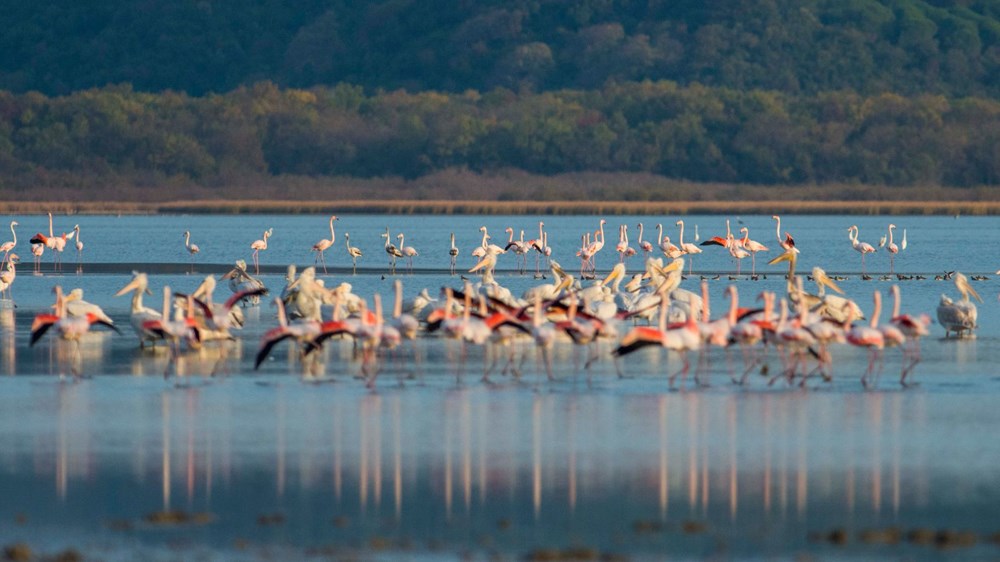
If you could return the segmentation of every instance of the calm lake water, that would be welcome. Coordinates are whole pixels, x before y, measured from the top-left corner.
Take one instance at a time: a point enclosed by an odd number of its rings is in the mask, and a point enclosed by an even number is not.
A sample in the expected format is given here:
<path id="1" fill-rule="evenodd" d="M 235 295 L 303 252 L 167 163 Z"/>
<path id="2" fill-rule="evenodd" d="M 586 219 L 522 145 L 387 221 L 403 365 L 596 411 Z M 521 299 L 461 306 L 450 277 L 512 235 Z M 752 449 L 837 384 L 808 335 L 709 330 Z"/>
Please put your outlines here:
<path id="1" fill-rule="evenodd" d="M 705 387 L 670 391 L 664 376 L 678 367 L 678 358 L 652 349 L 627 357 L 620 363 L 630 378 L 618 379 L 606 355 L 585 374 L 571 345 L 554 350 L 556 382 L 549 383 L 530 352 L 520 382 L 495 374 L 493 386 L 480 382 L 483 352 L 472 349 L 462 369 L 459 346 L 433 338 L 419 342 L 419 364 L 407 348 L 386 362 L 374 391 L 363 387 L 347 343 L 326 346 L 323 383 L 303 382 L 294 352 L 283 344 L 257 372 L 251 366 L 260 335 L 276 324 L 270 303 L 247 310 L 247 326 L 225 359 L 214 346 L 186 354 L 171 368 L 165 351 L 140 351 L 128 322 L 128 298 L 111 296 L 128 281 L 130 269 L 155 271 L 147 304 L 158 308 L 162 285 L 191 291 L 207 271 L 225 270 L 237 259 L 250 260 L 249 244 L 267 228 L 275 229 L 260 262 L 274 272 L 290 262 L 311 265 L 310 245 L 329 234 L 326 216 L 57 216 L 56 233 L 80 224 L 85 249 L 79 274 L 75 250 L 63 253 L 63 274 L 52 274 L 49 252 L 44 275 L 33 275 L 27 237 L 49 228 L 45 216 L 18 216 L 19 268 L 12 295 L 19 308 L 0 310 L 0 546 L 23 542 L 42 555 L 74 549 L 88 559 L 445 558 L 591 557 L 785 559 L 807 554 L 826 559 L 979 559 L 1000 557 L 1000 441 L 993 436 L 1000 422 L 1000 323 L 997 318 L 1000 218 L 785 216 L 781 227 L 793 234 L 802 252 L 800 272 L 816 266 L 850 278 L 839 285 L 870 313 L 872 290 L 888 293 L 888 258 L 883 250 L 865 259 L 872 281 L 860 280 L 861 260 L 847 239 L 847 227 L 858 224 L 862 239 L 876 245 L 890 220 L 907 233 L 908 248 L 896 256 L 895 271 L 927 278 L 900 282 L 905 311 L 933 313 L 941 294 L 957 295 L 953 284 L 933 277 L 953 270 L 989 277 L 972 285 L 984 297 L 976 340 L 942 340 L 943 328 L 933 324 L 912 388 L 899 388 L 899 352 L 888 351 L 877 390 L 864 391 L 859 382 L 867 357 L 851 349 L 835 349 L 834 381 L 802 392 L 754 375 L 745 388 L 729 384 L 729 372 L 741 369 L 740 353 L 709 352 Z M 416 275 L 401 274 L 407 298 L 426 286 L 433 295 L 462 281 L 448 274 L 448 234 L 455 232 L 465 270 L 484 223 L 501 246 L 507 225 L 535 238 L 539 217 L 344 216 L 336 223 L 337 243 L 328 253 L 327 286 L 349 281 L 359 295 L 392 294 L 380 233 L 388 226 L 419 251 Z M 52 303 L 51 288 L 80 287 L 122 327 L 123 335 L 95 333 L 81 346 L 83 369 L 94 377 L 77 383 L 58 379 L 74 349 L 52 337 L 28 347 L 31 318 Z M 731 217 L 772 250 L 758 261 L 759 281 L 727 279 L 735 268 L 725 250 L 712 246 L 694 260 L 695 275 L 682 286 L 695 290 L 700 271 L 721 278 L 710 283 L 716 314 L 724 310 L 723 290 L 735 282 L 745 303 L 764 289 L 783 291 L 783 267 L 765 265 L 777 246 L 770 216 Z M 579 235 L 597 228 L 597 217 L 544 217 L 554 257 L 569 271 L 578 270 Z M 599 272 L 616 264 L 617 225 L 626 223 L 634 245 L 640 220 L 654 241 L 658 221 L 676 243 L 678 217 L 610 217 Z M 725 217 L 687 216 L 685 239 L 725 234 Z M 540 281 L 515 274 L 513 256 L 503 256 L 498 280 L 516 293 Z M 365 254 L 354 277 L 343 244 L 345 231 Z M 202 249 L 191 275 L 182 235 L 185 229 Z M 179 512 L 188 519 L 167 525 L 154 519 L 165 512 Z M 262 279 L 276 292 L 283 286 L 282 274 L 266 273 Z"/>

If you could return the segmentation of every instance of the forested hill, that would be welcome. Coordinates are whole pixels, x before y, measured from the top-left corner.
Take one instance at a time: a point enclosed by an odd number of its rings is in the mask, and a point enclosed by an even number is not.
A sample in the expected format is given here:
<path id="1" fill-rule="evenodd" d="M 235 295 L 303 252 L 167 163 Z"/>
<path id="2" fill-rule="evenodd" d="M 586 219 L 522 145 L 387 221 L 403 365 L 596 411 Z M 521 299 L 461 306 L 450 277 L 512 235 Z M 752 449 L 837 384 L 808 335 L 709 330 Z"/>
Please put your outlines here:
<path id="1" fill-rule="evenodd" d="M 851 91 L 864 95 L 892 92 L 907 95 L 1000 97 L 1000 0 L 464 0 L 447 2 L 434 0 L 297 0 L 293 2 L 56 0 L 44 2 L 6 1 L 0 14 L 0 90 L 58 95 L 114 83 L 127 83 L 139 91 L 179 90 L 193 95 L 227 91 L 264 80 L 296 89 L 347 82 L 371 89 L 457 92 L 505 87 L 520 92 L 599 88 L 610 82 L 667 79 L 683 85 L 696 83 L 739 90 L 761 89 L 808 95 L 826 91 Z"/>

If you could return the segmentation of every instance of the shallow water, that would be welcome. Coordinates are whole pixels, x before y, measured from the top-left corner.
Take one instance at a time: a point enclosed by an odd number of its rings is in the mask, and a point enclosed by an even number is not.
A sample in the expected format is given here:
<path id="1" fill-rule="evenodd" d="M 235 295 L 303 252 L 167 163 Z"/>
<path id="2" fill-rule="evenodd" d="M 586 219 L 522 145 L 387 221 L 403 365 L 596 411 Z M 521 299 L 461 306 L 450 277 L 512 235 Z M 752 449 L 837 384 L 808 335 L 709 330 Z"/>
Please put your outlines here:
<path id="1" fill-rule="evenodd" d="M 128 298 L 111 296 L 141 264 L 173 264 L 150 279 L 155 296 L 165 283 L 179 290 L 193 290 L 202 275 L 186 275 L 182 231 L 189 228 L 203 251 L 195 262 L 200 271 L 250 257 L 246 247 L 269 225 L 276 229 L 261 262 L 277 269 L 290 259 L 309 266 L 309 245 L 330 233 L 323 217 L 79 217 L 56 217 L 57 233 L 80 222 L 85 248 L 81 274 L 76 274 L 75 251 L 64 254 L 64 273 L 33 276 L 25 242 L 13 296 L 19 308 L 0 312 L 0 545 L 23 541 L 42 554 L 70 548 L 100 559 L 297 558 L 313 556 L 397 558 L 514 557 L 575 548 L 579 558 L 598 553 L 641 558 L 789 558 L 806 552 L 824 558 L 988 558 L 1000 555 L 991 537 L 1000 530 L 1000 443 L 997 439 L 1000 349 L 993 256 L 978 249 L 995 247 L 1000 225 L 992 218 L 894 217 L 910 244 L 896 259 L 896 271 L 927 274 L 928 279 L 901 282 L 906 311 L 933 313 L 940 293 L 955 294 L 953 284 L 932 277 L 950 269 L 991 277 L 972 284 L 984 297 L 977 340 L 945 341 L 938 325 L 923 343 L 924 360 L 915 370 L 916 388 L 900 389 L 898 356 L 889 351 L 876 391 L 864 391 L 858 381 L 867 357 L 851 349 L 835 350 L 835 381 L 802 392 L 754 374 L 746 388 L 729 384 L 729 374 L 741 366 L 739 353 L 710 352 L 704 378 L 711 386 L 669 391 L 664 375 L 678 366 L 678 357 L 649 349 L 623 359 L 624 380 L 606 357 L 585 373 L 572 345 L 555 348 L 556 382 L 549 383 L 530 352 L 520 381 L 495 373 L 492 386 L 481 382 L 483 351 L 473 349 L 460 367 L 461 347 L 435 339 L 421 341 L 419 365 L 406 350 L 387 360 L 374 391 L 364 389 L 347 343 L 326 346 L 321 383 L 302 381 L 296 354 L 282 345 L 256 373 L 251 364 L 261 333 L 276 324 L 272 305 L 248 309 L 247 328 L 225 360 L 214 347 L 186 353 L 172 366 L 165 351 L 139 351 L 127 320 Z M 389 223 L 423 253 L 416 265 L 432 271 L 402 276 L 407 294 L 461 282 L 447 274 L 448 233 L 455 230 L 466 268 L 482 220 L 498 238 L 507 224 L 537 230 L 537 217 L 343 217 L 337 224 L 338 251 L 327 262 L 344 268 L 343 230 L 366 251 L 365 268 L 386 266 L 378 235 Z M 852 277 L 840 285 L 869 312 L 871 291 L 892 285 L 877 278 L 889 266 L 883 253 L 867 258 L 874 281 L 859 280 L 860 260 L 847 241 L 846 227 L 856 222 L 873 245 L 888 221 L 883 217 L 784 217 L 802 252 L 802 271 L 817 265 Z M 125 334 L 93 333 L 80 349 L 85 381 L 59 380 L 75 359 L 73 346 L 48 338 L 28 347 L 30 319 L 52 302 L 51 287 L 84 287 L 87 300 L 103 305 Z M 597 227 L 594 217 L 546 217 L 555 258 L 570 270 L 580 231 Z M 359 294 L 390 293 L 392 279 L 367 269 L 365 275 L 326 275 L 327 286 L 348 280 Z M 768 279 L 735 281 L 746 301 L 762 289 L 781 290 L 783 267 L 761 266 Z M 695 258 L 695 272 L 729 272 L 732 264 L 720 247 Z M 143 518 L 169 509 L 207 516 L 194 522 L 156 525 Z M 768 244 L 775 239 L 770 217 L 742 217 L 756 239 Z M 703 236 L 725 233 L 723 217 L 685 217 Z M 497 279 L 518 293 L 535 282 L 531 277 L 502 272 Z M 20 217 L 19 239 L 48 225 L 43 217 Z M 617 261 L 609 247 L 597 260 L 602 271 Z M 715 300 L 730 282 L 725 274 L 710 286 Z M 107 273 L 87 273 L 89 263 L 115 264 Z M 281 274 L 264 275 L 269 288 L 281 289 Z M 608 242 L 621 221 L 612 219 Z"/>

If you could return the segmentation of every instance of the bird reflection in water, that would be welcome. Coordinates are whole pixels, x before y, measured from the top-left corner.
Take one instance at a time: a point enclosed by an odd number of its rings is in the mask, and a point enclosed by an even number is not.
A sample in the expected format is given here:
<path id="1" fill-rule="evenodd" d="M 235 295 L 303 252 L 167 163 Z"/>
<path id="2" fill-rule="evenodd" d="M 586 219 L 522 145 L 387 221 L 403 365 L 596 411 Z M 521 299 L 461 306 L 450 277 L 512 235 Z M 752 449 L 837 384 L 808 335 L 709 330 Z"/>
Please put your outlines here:
<path id="1" fill-rule="evenodd" d="M 0 358 L 0 375 L 16 375 L 16 359 L 17 355 L 16 342 L 16 316 L 13 306 L 5 306 L 5 301 L 0 301 Z"/>
<path id="2" fill-rule="evenodd" d="M 86 385 L 56 385 L 55 454 L 52 464 L 14 457 L 7 460 L 15 474 L 25 465 L 54 477 L 56 498 L 73 504 L 75 490 L 100 485 L 104 477 L 130 480 L 137 488 L 137 504 L 176 509 L 176 484 L 182 482 L 187 506 L 210 506 L 218 519 L 244 518 L 248 509 L 268 514 L 280 509 L 288 521 L 350 519 L 352 531 L 419 537 L 429 526 L 443 529 L 437 539 L 459 540 L 447 530 L 495 528 L 498 520 L 507 521 L 512 546 L 525 531 L 539 537 L 584 533 L 598 543 L 611 544 L 620 525 L 646 521 L 690 521 L 739 535 L 750 522 L 781 521 L 774 533 L 797 533 L 793 540 L 804 540 L 806 526 L 904 518 L 909 508 L 922 511 L 934 495 L 921 442 L 911 437 L 927 425 L 926 410 L 902 394 L 853 395 L 846 406 L 822 399 L 807 408 L 788 395 L 726 396 L 665 394 L 610 400 L 590 395 L 512 394 L 509 400 L 484 401 L 484 393 L 469 388 L 415 400 L 406 392 L 350 394 L 328 385 L 303 393 L 298 386 L 280 386 L 273 394 L 273 414 L 249 421 L 231 395 L 228 386 L 162 391 L 156 408 L 146 407 L 144 399 L 132 405 L 144 417 L 134 431 L 113 433 L 113 439 L 126 441 L 109 449 L 100 441 L 113 422 L 90 414 L 101 407 Z M 840 438 L 816 440 L 815 428 L 843 425 Z M 145 454 L 153 446 L 159 462 L 146 463 Z M 383 505 L 383 491 L 391 490 L 391 505 Z M 133 460 L 120 462 L 121 449 Z M 44 441 L 34 447 L 44 453 Z"/>

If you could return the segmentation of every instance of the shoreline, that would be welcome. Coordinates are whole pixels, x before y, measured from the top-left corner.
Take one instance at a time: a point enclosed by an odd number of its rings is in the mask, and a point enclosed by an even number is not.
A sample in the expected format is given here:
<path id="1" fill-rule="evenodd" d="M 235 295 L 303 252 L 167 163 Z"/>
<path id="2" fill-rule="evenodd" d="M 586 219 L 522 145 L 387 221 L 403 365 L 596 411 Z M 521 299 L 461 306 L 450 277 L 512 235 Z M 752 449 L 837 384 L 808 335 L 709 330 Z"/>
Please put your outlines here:
<path id="1" fill-rule="evenodd" d="M 1000 215 L 1000 201 L 737 201 L 560 201 L 406 200 L 384 201 L 354 200 L 329 201 L 289 200 L 209 200 L 205 199 L 167 202 L 65 201 L 0 201 L 0 214 L 42 214 L 46 213 L 107 215 L 114 214 L 316 214 L 340 213 L 351 214 L 508 215 L 659 215 L 794 214 L 805 215 L 832 214 L 855 215 L 970 215 L 977 216 Z"/>

